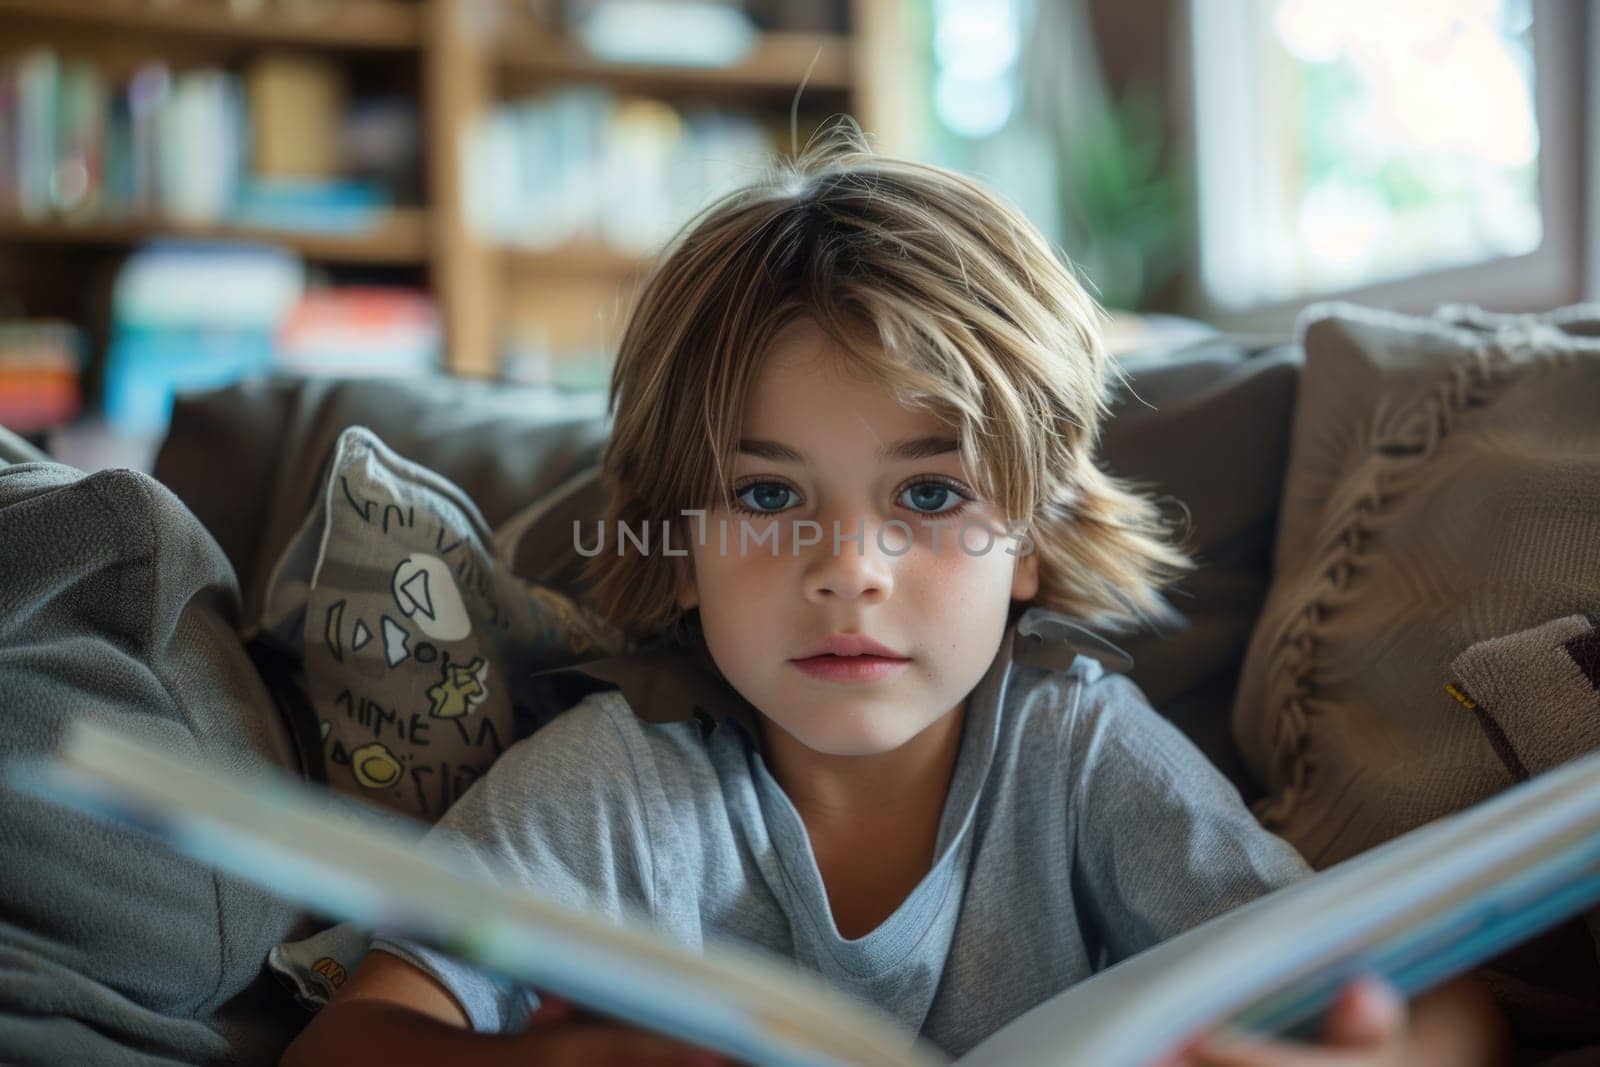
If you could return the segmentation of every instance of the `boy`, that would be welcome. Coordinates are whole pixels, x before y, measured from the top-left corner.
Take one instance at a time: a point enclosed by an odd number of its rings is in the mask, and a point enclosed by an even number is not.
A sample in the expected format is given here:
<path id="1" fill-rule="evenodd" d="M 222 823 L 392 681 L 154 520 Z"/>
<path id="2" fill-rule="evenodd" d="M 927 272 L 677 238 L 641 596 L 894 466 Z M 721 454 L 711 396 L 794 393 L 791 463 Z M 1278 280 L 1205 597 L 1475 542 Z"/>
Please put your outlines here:
<path id="1" fill-rule="evenodd" d="M 1259 826 L 1222 776 L 1148 705 L 1138 687 L 1075 649 L 1076 620 L 1112 627 L 1171 617 L 1158 589 L 1188 566 L 1151 502 L 1097 469 L 1091 460 L 1109 386 L 1100 311 L 1035 230 L 1013 210 L 959 174 L 875 156 L 845 129 L 793 165 L 708 207 L 658 262 L 624 333 L 612 382 L 613 430 L 603 464 L 611 501 L 585 575 L 601 611 L 666 656 L 590 666 L 589 675 L 634 680 L 590 695 L 505 754 L 438 824 L 505 864 L 530 891 L 600 912 L 647 914 L 663 934 L 694 948 L 709 934 L 740 938 L 780 954 L 885 1010 L 952 1056 L 1092 972 L 1309 873 L 1301 857 Z M 290 1050 L 286 1063 L 402 1052 L 478 1062 L 594 1062 L 625 1041 L 627 1063 L 698 1055 L 670 1039 L 567 1014 L 561 1002 L 497 982 L 422 946 L 379 936 L 359 970 Z M 1430 1049 L 1474 1059 L 1359 988 L 1347 995 L 1330 1038 L 1370 1064 Z M 711 678 L 705 702 L 652 700 L 649 671 Z M 1248 1063 L 1255 1054 L 1207 1042 L 1189 1051 L 1190 1061 Z M 1435 1001 L 1456 1022 L 1479 1017 L 1454 991 Z M 1268 1055 L 1344 1056 L 1343 1052 L 1268 1047 Z"/>

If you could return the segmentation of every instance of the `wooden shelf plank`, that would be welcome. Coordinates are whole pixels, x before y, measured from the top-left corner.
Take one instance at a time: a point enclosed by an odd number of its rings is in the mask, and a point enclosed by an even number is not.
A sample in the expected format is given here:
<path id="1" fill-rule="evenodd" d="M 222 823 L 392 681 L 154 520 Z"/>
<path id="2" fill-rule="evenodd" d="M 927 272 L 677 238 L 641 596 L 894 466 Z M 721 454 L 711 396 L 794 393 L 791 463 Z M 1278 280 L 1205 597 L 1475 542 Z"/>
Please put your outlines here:
<path id="1" fill-rule="evenodd" d="M 99 32 L 114 31 L 249 43 L 297 45 L 312 47 L 383 50 L 417 50 L 422 44 L 421 20 L 418 5 L 394 0 L 345 0 L 327 5 L 269 6 L 258 14 L 234 14 L 220 0 L 161 2 L 154 0 L 0 0 L 0 20 L 28 19 Z"/>
<path id="2" fill-rule="evenodd" d="M 517 273 L 621 279 L 644 273 L 651 258 L 615 248 L 595 239 L 568 243 L 556 248 L 542 249 L 516 246 L 508 244 L 497 246 L 497 251 L 503 263 Z"/>
<path id="3" fill-rule="evenodd" d="M 519 27 L 508 30 L 499 48 L 499 61 L 508 74 L 525 79 L 554 82 L 579 81 L 668 94 L 694 92 L 733 94 L 744 92 L 794 92 L 804 79 L 807 93 L 846 94 L 853 88 L 850 39 L 838 35 L 799 33 L 764 33 L 753 51 L 738 63 L 723 67 L 703 67 L 615 63 L 588 55 L 578 42 L 550 31 Z M 816 65 L 806 80 L 806 72 L 815 57 Z"/>
<path id="4" fill-rule="evenodd" d="M 155 218 L 26 219 L 15 215 L 0 215 L 0 241 L 63 246 L 118 246 L 161 237 L 253 241 L 286 247 L 311 260 L 333 263 L 404 265 L 421 265 L 428 259 L 426 213 L 417 209 L 397 209 L 373 229 L 356 232 L 312 232 L 217 223 L 194 223 Z"/>

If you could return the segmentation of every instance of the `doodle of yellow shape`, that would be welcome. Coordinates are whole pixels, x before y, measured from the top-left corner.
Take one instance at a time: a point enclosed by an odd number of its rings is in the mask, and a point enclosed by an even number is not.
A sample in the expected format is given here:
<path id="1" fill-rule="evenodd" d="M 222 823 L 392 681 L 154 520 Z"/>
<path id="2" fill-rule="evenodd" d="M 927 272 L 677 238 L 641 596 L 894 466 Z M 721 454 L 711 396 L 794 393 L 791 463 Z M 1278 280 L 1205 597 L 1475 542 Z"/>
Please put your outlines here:
<path id="1" fill-rule="evenodd" d="M 465 665 L 450 663 L 446 664 L 441 682 L 429 688 L 427 694 L 431 702 L 430 713 L 434 717 L 449 718 L 466 716 L 475 711 L 488 695 L 486 679 L 487 661 L 482 657 L 477 657 Z"/>
<path id="2" fill-rule="evenodd" d="M 363 786 L 376 789 L 389 788 L 401 778 L 401 767 L 398 761 L 382 743 L 375 741 L 355 749 L 351 754 L 351 766 L 357 780 Z"/>
<path id="3" fill-rule="evenodd" d="M 318 959 L 313 963 L 312 970 L 323 977 L 336 989 L 342 987 L 346 979 L 346 970 L 337 960 L 326 956 Z"/>

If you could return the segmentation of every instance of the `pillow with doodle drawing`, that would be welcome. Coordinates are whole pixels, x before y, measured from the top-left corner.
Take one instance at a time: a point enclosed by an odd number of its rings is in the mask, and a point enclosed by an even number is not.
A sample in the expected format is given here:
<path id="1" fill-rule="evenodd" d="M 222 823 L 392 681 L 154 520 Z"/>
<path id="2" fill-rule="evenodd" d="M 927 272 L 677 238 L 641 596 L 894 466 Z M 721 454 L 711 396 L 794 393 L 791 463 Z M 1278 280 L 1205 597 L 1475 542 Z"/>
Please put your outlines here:
<path id="1" fill-rule="evenodd" d="M 503 750 L 562 709 L 539 708 L 521 682 L 536 670 L 623 651 L 624 643 L 614 630 L 564 595 L 519 579 L 493 553 L 491 532 L 474 503 L 451 481 L 394 453 L 368 428 L 345 429 L 334 445 L 319 498 L 272 571 L 254 643 L 269 645 L 296 669 L 297 709 L 292 712 L 308 776 L 384 809 L 431 822 L 477 779 Z"/>

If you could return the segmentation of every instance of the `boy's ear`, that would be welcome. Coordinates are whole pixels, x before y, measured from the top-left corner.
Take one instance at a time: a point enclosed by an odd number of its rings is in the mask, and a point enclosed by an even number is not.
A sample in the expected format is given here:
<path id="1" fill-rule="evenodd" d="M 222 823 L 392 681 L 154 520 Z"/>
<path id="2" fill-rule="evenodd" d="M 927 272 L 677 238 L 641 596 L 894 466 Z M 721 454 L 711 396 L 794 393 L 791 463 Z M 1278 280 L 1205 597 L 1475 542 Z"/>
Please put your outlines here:
<path id="1" fill-rule="evenodd" d="M 1012 599 L 1020 601 L 1031 601 L 1038 592 L 1038 552 L 1036 542 L 1027 554 L 1016 557 L 1011 594 Z"/>

